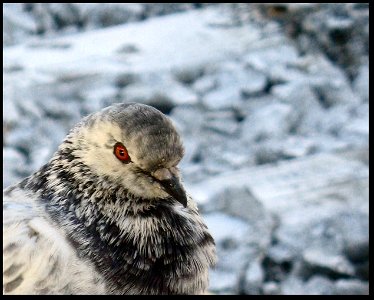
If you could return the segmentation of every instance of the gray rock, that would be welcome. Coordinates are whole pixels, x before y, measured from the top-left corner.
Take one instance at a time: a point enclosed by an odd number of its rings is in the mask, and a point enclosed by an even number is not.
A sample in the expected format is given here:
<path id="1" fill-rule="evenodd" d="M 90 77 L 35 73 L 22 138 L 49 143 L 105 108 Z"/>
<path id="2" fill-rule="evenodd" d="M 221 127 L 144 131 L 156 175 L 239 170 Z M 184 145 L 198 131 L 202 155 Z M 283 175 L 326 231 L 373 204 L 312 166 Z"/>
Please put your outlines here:
<path id="1" fill-rule="evenodd" d="M 311 85 L 318 98 L 321 105 L 326 108 L 339 104 L 358 104 L 361 100 L 353 91 L 346 75 L 342 70 L 335 66 L 324 57 L 319 55 L 313 57 L 314 61 L 313 67 L 310 67 L 309 72 Z"/>
<path id="2" fill-rule="evenodd" d="M 292 158 L 296 158 L 305 156 L 314 152 L 316 148 L 316 144 L 314 140 L 314 139 L 306 137 L 301 136 L 297 136 L 291 135 L 293 136 L 289 136 L 286 140 L 282 140 L 282 144 L 281 145 L 282 149 L 282 153 L 281 151 L 283 157 Z"/>
<path id="3" fill-rule="evenodd" d="M 253 147 L 254 154 L 255 158 L 255 164 L 257 165 L 270 164 L 275 163 L 283 158 L 282 152 L 281 137 L 275 138 L 260 136 Z"/>
<path id="4" fill-rule="evenodd" d="M 18 126 L 12 130 L 12 132 L 7 139 L 7 145 L 8 145 L 16 149 L 20 149 L 27 158 L 27 162 L 22 167 L 22 175 L 30 175 L 30 173 L 35 171 L 48 161 L 52 155 L 57 149 L 58 145 L 60 144 L 70 128 L 74 124 L 65 124 L 66 128 L 60 123 L 52 120 L 44 116 L 42 123 L 36 122 L 35 119 L 23 119 Z M 34 143 L 36 139 L 38 142 Z"/>
<path id="5" fill-rule="evenodd" d="M 237 119 L 237 114 L 231 110 L 221 110 L 205 112 L 202 106 L 186 106 L 176 107 L 171 113 L 171 117 L 175 122 L 176 126 L 185 137 L 193 139 L 198 144 L 198 148 L 194 147 L 192 156 L 188 154 L 187 158 L 193 163 L 198 163 L 202 165 L 207 173 L 214 174 L 233 169 L 252 163 L 251 151 L 240 141 L 239 136 L 240 130 Z M 193 122 L 194 126 L 190 126 Z"/>
<path id="6" fill-rule="evenodd" d="M 194 3 L 158 3 L 160 4 L 152 3 L 143 3 L 145 11 L 146 16 L 150 17 L 151 16 L 158 16 L 173 13 L 191 9 L 194 8 Z"/>
<path id="7" fill-rule="evenodd" d="M 242 138 L 248 141 L 254 142 L 254 141 L 283 137 L 288 134 L 296 121 L 297 117 L 294 112 L 294 111 L 290 105 L 282 103 L 274 103 L 265 106 L 254 111 L 248 115 L 242 123 Z"/>
<path id="8" fill-rule="evenodd" d="M 280 42 L 279 44 L 268 47 L 263 47 L 259 49 L 253 50 L 244 56 L 243 60 L 246 66 L 250 67 L 254 69 L 262 72 L 265 74 L 271 75 L 274 69 L 279 66 L 292 65 L 293 63 L 297 63 L 299 56 L 295 47 L 294 47 L 288 43 L 284 43 Z"/>
<path id="9" fill-rule="evenodd" d="M 252 77 L 257 75 L 260 77 L 265 75 L 255 71 L 246 70 L 242 64 L 234 61 L 225 61 L 216 66 L 212 64 L 211 69 L 207 68 L 208 77 L 211 77 L 210 81 L 213 82 L 216 87 L 217 88 L 205 94 L 202 98 L 202 103 L 209 109 L 225 109 L 234 107 L 240 107 L 241 103 L 242 94 L 241 90 L 247 86 L 251 86 L 251 81 L 256 80 Z M 253 87 L 258 84 L 259 83 L 254 83 Z"/>
<path id="10" fill-rule="evenodd" d="M 36 4 L 29 4 L 30 16 L 34 18 L 37 22 L 39 31 L 44 32 L 51 32 L 63 29 L 64 31 L 68 27 L 76 29 L 105 27 L 115 25 L 142 20 L 151 16 L 170 13 L 175 11 L 188 9 L 190 7 L 179 4 L 173 6 L 167 5 L 168 9 L 162 5 L 156 5 L 152 8 L 146 4 L 134 3 L 46 3 L 40 3 Z"/>
<path id="11" fill-rule="evenodd" d="M 355 92 L 359 94 L 362 100 L 362 101 L 367 102 L 369 101 L 369 67 L 366 63 L 359 68 L 359 72 L 357 76 L 354 80 L 353 85 Z"/>
<path id="12" fill-rule="evenodd" d="M 302 262 L 294 273 L 303 278 L 308 278 L 314 274 L 321 274 L 334 277 L 343 276 L 353 277 L 357 273 L 356 266 L 351 263 L 345 256 L 346 255 L 353 261 L 365 261 L 368 257 L 368 232 L 367 215 L 354 211 L 339 211 L 336 207 L 334 212 L 329 212 L 323 217 L 321 213 L 310 211 L 309 217 L 307 213 L 303 212 L 303 219 L 299 221 L 297 226 L 293 225 L 289 226 L 284 224 L 289 222 L 293 218 L 285 219 L 281 219 L 280 226 L 275 232 L 276 244 L 271 246 L 267 254 L 273 261 L 278 263 L 294 261 L 301 256 Z M 321 216 L 313 221 L 309 218 L 316 214 Z M 307 236 L 304 232 L 308 232 Z"/>
<path id="13" fill-rule="evenodd" d="M 369 259 L 369 215 L 367 214 L 355 211 L 340 213 L 335 220 L 337 228 L 338 226 L 342 233 L 344 241 L 344 247 L 343 251 L 350 260 L 354 262 L 360 262 L 365 261 Z"/>
<path id="14" fill-rule="evenodd" d="M 327 278 L 322 276 L 317 275 L 312 277 L 306 282 L 306 283 L 304 287 L 306 296 L 307 295 L 333 295 L 334 293 L 334 282 L 331 280 Z"/>
<path id="15" fill-rule="evenodd" d="M 229 248 L 235 248 L 240 245 L 243 238 L 247 233 L 249 229 L 248 223 L 241 219 L 236 217 L 234 217 L 222 212 L 214 212 L 210 213 L 205 213 L 204 218 L 209 229 L 217 244 L 222 248 L 228 249 Z M 232 265 L 228 268 L 235 268 L 235 265 Z"/>
<path id="16" fill-rule="evenodd" d="M 355 262 L 356 277 L 364 281 L 369 281 L 369 277 L 370 273 L 369 270 L 369 260 L 367 260 L 363 262 Z"/>
<path id="17" fill-rule="evenodd" d="M 16 124 L 20 118 L 21 116 L 16 104 L 14 88 L 11 86 L 5 84 L 3 87 L 3 122 L 4 122 L 8 124 Z"/>
<path id="18" fill-rule="evenodd" d="M 368 236 L 366 236 L 366 237 L 363 241 L 358 239 L 355 242 L 355 239 L 350 236 L 346 240 L 346 244 L 344 248 L 344 252 L 347 257 L 350 260 L 354 262 L 360 262 L 368 260 L 369 254 L 369 243 Z M 367 225 L 361 232 L 361 233 L 367 231 L 368 227 Z"/>
<path id="19" fill-rule="evenodd" d="M 115 81 L 115 85 L 120 89 L 125 87 L 131 84 L 133 84 L 140 81 L 140 76 L 137 74 L 136 74 L 129 72 L 118 74 Z"/>
<path id="20" fill-rule="evenodd" d="M 134 44 L 130 43 L 126 43 L 122 45 L 115 51 L 119 54 L 120 57 L 124 58 L 129 54 L 133 54 L 141 52 L 141 50 Z"/>
<path id="21" fill-rule="evenodd" d="M 220 258 L 217 264 L 216 269 L 219 271 L 223 271 L 229 273 L 233 273 L 237 274 L 236 282 L 235 286 L 237 286 L 239 278 L 239 273 L 244 269 L 248 262 L 254 260 L 258 256 L 257 252 L 250 249 L 243 243 L 250 234 L 251 230 L 249 225 L 241 219 L 230 216 L 224 213 L 210 213 L 205 215 L 205 221 L 217 245 L 217 254 Z"/>
<path id="22" fill-rule="evenodd" d="M 78 121 L 81 117 L 81 110 L 85 103 L 79 103 L 71 101 L 66 101 L 63 105 L 60 99 L 56 99 L 54 95 L 45 96 L 40 98 L 44 99 L 48 96 L 48 101 L 41 101 L 38 103 L 40 108 L 43 110 L 43 114 L 51 119 L 55 119 L 62 123 L 72 124 Z M 95 107 L 99 107 L 96 104 Z"/>
<path id="23" fill-rule="evenodd" d="M 272 245 L 268 248 L 267 253 L 267 257 L 279 265 L 285 262 L 290 262 L 294 260 L 294 253 L 290 250 L 288 246 L 282 243 L 279 244 L 273 245 Z"/>
<path id="24" fill-rule="evenodd" d="M 191 104 L 196 104 L 198 100 L 197 96 L 192 90 L 188 89 L 180 84 L 176 82 L 170 81 L 164 81 L 157 84 L 148 84 L 147 82 L 141 83 L 137 83 L 129 85 L 121 91 L 120 97 L 121 101 L 130 102 L 138 102 L 151 105 L 160 106 L 167 106 L 171 108 L 178 105 Z"/>
<path id="25" fill-rule="evenodd" d="M 37 29 L 38 33 L 52 33 L 58 31 L 62 29 L 66 30 L 67 29 L 76 30 L 74 27 L 81 23 L 82 26 L 82 20 L 80 15 L 78 6 L 71 3 L 32 3 L 27 6 L 27 8 L 30 12 L 31 17 L 34 19 L 37 25 Z"/>
<path id="26" fill-rule="evenodd" d="M 320 132 L 325 132 L 332 135 L 337 136 L 341 135 L 341 130 L 346 124 L 350 122 L 351 118 L 351 113 L 352 107 L 349 105 L 337 105 L 326 110 L 323 110 L 317 117 L 316 115 L 315 122 L 316 128 L 318 128 Z"/>
<path id="27" fill-rule="evenodd" d="M 273 281 L 269 281 L 271 282 L 265 282 L 262 287 L 263 294 L 266 295 L 280 295 L 281 293 L 281 288 L 279 284 Z"/>
<path id="28" fill-rule="evenodd" d="M 311 128 L 321 133 L 313 139 L 318 146 L 319 150 L 324 152 L 333 150 L 342 149 L 346 147 L 356 148 L 360 148 L 368 146 L 369 123 L 368 108 L 365 104 L 361 104 L 359 107 L 350 105 L 337 105 L 326 110 L 322 110 L 319 114 L 309 121 L 302 121 L 299 131 L 303 131 L 309 127 L 309 132 Z"/>
<path id="29" fill-rule="evenodd" d="M 151 102 L 153 98 L 155 98 L 159 95 L 158 93 L 162 94 L 161 93 L 153 88 L 142 83 L 136 83 L 129 85 L 124 89 L 121 92 L 119 96 L 120 102 L 134 102 L 147 103 Z M 170 101 L 168 98 L 167 100 L 163 100 L 166 101 Z"/>
<path id="30" fill-rule="evenodd" d="M 20 114 L 28 116 L 33 119 L 39 119 L 43 117 L 43 113 L 42 108 L 35 103 L 35 101 L 21 101 L 24 99 L 26 92 L 27 94 L 27 89 L 25 89 L 17 93 L 17 104 L 16 104 L 20 113 Z"/>
<path id="31" fill-rule="evenodd" d="M 173 71 L 174 75 L 177 81 L 181 82 L 183 84 L 187 85 L 191 85 L 204 75 L 204 67 L 202 66 L 188 66 L 190 67 L 179 68 Z"/>
<path id="32" fill-rule="evenodd" d="M 351 149 L 344 151 L 338 152 L 337 154 L 344 158 L 344 159 L 352 161 L 359 161 L 368 166 L 369 164 L 369 149 L 366 147 L 361 147 L 363 148 Z"/>
<path id="33" fill-rule="evenodd" d="M 291 275 L 288 279 L 281 283 L 281 294 L 284 295 L 304 295 L 307 293 L 305 287 L 305 285 L 302 280 L 296 277 L 292 276 Z"/>
<path id="34" fill-rule="evenodd" d="M 66 128 L 60 123 L 48 118 L 44 118 L 43 123 L 39 123 L 33 132 L 33 135 L 29 138 L 33 139 L 37 138 L 38 143 L 34 143 L 34 141 L 30 140 L 30 151 L 29 156 L 30 162 L 30 166 L 33 171 L 37 170 L 48 161 L 61 143 L 65 137 L 72 124 L 66 126 Z"/>
<path id="35" fill-rule="evenodd" d="M 30 35 L 35 33 L 37 28 L 35 20 L 24 11 L 22 3 L 3 3 L 3 45 L 8 46 L 13 45 L 25 39 Z"/>
<path id="36" fill-rule="evenodd" d="M 323 274 L 337 274 L 341 275 L 354 276 L 355 272 L 353 265 L 342 255 L 329 254 L 327 250 L 321 249 L 305 249 L 302 254 L 304 263 L 304 268 L 303 272 L 307 274 L 312 274 L 316 272 Z"/>
<path id="37" fill-rule="evenodd" d="M 369 284 L 368 282 L 364 282 L 356 279 L 340 279 L 336 281 L 335 286 L 335 294 L 338 295 L 369 295 Z"/>
<path id="38" fill-rule="evenodd" d="M 280 162 L 276 165 L 267 165 L 256 167 L 245 167 L 224 173 L 210 178 L 200 183 L 190 187 L 200 203 L 208 203 L 217 192 L 217 188 L 222 191 L 228 187 L 247 187 L 257 200 L 261 202 L 270 212 L 283 216 L 288 228 L 294 232 L 287 234 L 285 231 L 284 237 L 295 234 L 300 229 L 300 242 L 306 237 L 300 228 L 301 224 L 321 221 L 321 219 L 328 219 L 329 215 L 338 211 L 347 211 L 347 205 L 361 211 L 368 211 L 368 167 L 363 163 L 357 160 L 347 159 L 331 154 L 319 154 L 303 158 Z M 299 238 L 297 233 L 296 243 Z"/>
<path id="39" fill-rule="evenodd" d="M 83 89 L 79 95 L 84 99 L 84 104 L 82 105 L 83 109 L 87 111 L 92 112 L 100 110 L 106 106 L 113 104 L 115 101 L 118 90 L 114 87 L 108 84 L 103 84 L 101 85 L 99 84 L 95 86 L 88 89 Z"/>
<path id="40" fill-rule="evenodd" d="M 17 183 L 24 176 L 24 172 L 25 168 L 24 167 L 26 163 L 26 159 L 24 155 L 15 149 L 10 147 L 3 147 L 3 160 L 4 164 L 2 169 L 7 171 L 3 175 L 3 186 L 4 188 L 11 185 Z"/>
<path id="41" fill-rule="evenodd" d="M 16 184 L 22 180 L 23 178 L 23 176 L 15 174 L 11 170 L 7 169 L 6 174 L 7 175 L 3 176 L 3 187 L 4 189 L 14 184 Z"/>
<path id="42" fill-rule="evenodd" d="M 253 232 L 251 237 L 254 241 L 256 239 L 257 246 L 264 247 L 268 245 L 270 241 L 270 235 L 272 230 L 273 222 L 272 217 L 259 201 L 254 197 L 250 190 L 245 187 L 238 188 L 236 187 L 228 187 L 224 188 L 218 189 L 216 193 L 212 195 L 212 199 L 208 203 L 210 204 L 204 207 L 207 210 L 218 210 L 243 219 L 251 226 L 253 227 Z"/>
<path id="43" fill-rule="evenodd" d="M 261 72 L 259 72 L 253 69 L 248 67 L 246 70 L 246 74 L 248 77 L 245 84 L 241 87 L 241 95 L 245 98 L 250 98 L 257 95 L 260 95 L 265 92 L 265 88 L 267 83 L 267 79 L 265 75 Z"/>
<path id="44" fill-rule="evenodd" d="M 247 146 L 239 141 L 237 135 L 230 136 L 226 136 L 211 130 L 204 130 L 201 135 L 202 143 L 201 141 L 200 155 L 200 159 L 205 168 L 211 175 L 229 171 L 230 170 L 234 170 L 244 166 L 253 165 L 254 161 L 254 151 L 249 150 Z"/>
<path id="45" fill-rule="evenodd" d="M 204 120 L 203 128 L 217 132 L 222 134 L 223 135 L 227 135 L 232 136 L 236 135 L 239 129 L 239 125 L 237 121 L 235 119 L 235 114 L 231 111 L 219 111 L 215 112 L 212 112 L 205 114 L 205 122 Z"/>
<path id="46" fill-rule="evenodd" d="M 264 16 L 271 17 L 281 20 L 284 18 L 294 18 L 299 15 L 301 19 L 303 17 L 308 14 L 314 11 L 320 6 L 319 3 L 254 3 L 253 8 Z"/>
<path id="47" fill-rule="evenodd" d="M 73 32 L 82 31 L 88 29 L 104 27 L 142 20 L 153 16 L 169 14 L 175 12 L 188 10 L 194 8 L 194 4 L 186 3 L 171 3 L 167 4 L 163 3 L 150 5 L 146 3 L 20 3 L 16 4 L 7 5 L 4 10 L 4 26 L 6 34 L 4 35 L 6 44 L 13 44 L 19 41 L 26 36 L 37 33 L 50 35 L 56 32 Z"/>
<path id="48" fill-rule="evenodd" d="M 41 168 L 44 164 L 50 160 L 53 154 L 57 149 L 58 148 L 53 148 L 53 146 L 39 146 L 39 148 L 37 149 L 32 149 L 29 156 L 30 158 L 30 170 L 32 170 L 32 172 L 36 171 Z"/>
<path id="49" fill-rule="evenodd" d="M 211 91 L 216 88 L 217 88 L 217 80 L 214 76 L 208 75 L 207 75 L 198 79 L 193 83 L 192 88 L 194 91 L 200 95 L 203 95 Z"/>
<path id="50" fill-rule="evenodd" d="M 315 94 L 308 83 L 304 82 L 289 82 L 291 83 L 282 84 L 274 86 L 271 90 L 272 95 L 291 106 L 293 116 L 292 123 L 289 125 L 293 132 L 296 132 L 304 135 L 313 132 L 313 133 L 319 130 L 318 119 L 315 118 L 324 112 Z"/>
<path id="51" fill-rule="evenodd" d="M 237 284 L 238 277 L 236 273 L 230 272 L 225 272 L 217 270 L 213 270 L 208 274 L 210 274 L 209 279 L 209 291 L 213 293 L 226 294 L 236 294 L 237 292 L 235 288 Z"/>
<path id="52" fill-rule="evenodd" d="M 287 253 L 287 248 L 290 255 L 291 253 L 293 257 L 299 257 L 304 251 L 308 259 L 309 252 L 312 258 L 318 259 L 318 253 L 314 255 L 315 251 L 325 252 L 324 256 L 332 258 L 331 265 L 333 266 L 335 262 L 335 257 L 341 255 L 343 250 L 344 241 L 342 236 L 332 222 L 333 217 L 325 217 L 321 215 L 320 219 L 314 220 L 312 213 L 320 213 L 318 209 L 316 209 L 303 213 L 301 210 L 299 213 L 302 218 L 293 220 L 297 224 L 288 224 L 285 222 L 281 222 L 279 227 L 274 234 L 279 244 L 273 246 L 277 249 L 279 246 L 281 250 L 272 250 L 277 253 L 282 251 Z M 306 236 L 305 232 L 309 232 Z M 325 263 L 327 266 L 328 262 Z"/>
<path id="53" fill-rule="evenodd" d="M 35 136 L 37 136 L 36 129 L 35 121 L 25 118 L 19 122 L 19 124 L 14 128 L 11 131 L 6 137 L 6 145 L 17 149 L 21 149 L 27 153 L 24 154 L 28 155 L 30 150 L 34 144 Z M 32 137 L 31 132 L 34 134 L 34 138 Z M 29 130 L 24 130 L 27 128 Z"/>
<path id="54" fill-rule="evenodd" d="M 240 105 L 240 92 L 237 87 L 233 87 L 229 84 L 227 87 L 214 90 L 208 93 L 202 97 L 202 102 L 205 107 L 209 110 L 217 110 L 228 109 L 236 107 Z"/>
<path id="55" fill-rule="evenodd" d="M 360 106 L 364 109 L 356 116 L 350 118 L 349 122 L 343 125 L 339 134 L 342 140 L 353 146 L 357 148 L 362 147 L 369 147 L 369 114 L 368 103 Z"/>
<path id="56" fill-rule="evenodd" d="M 276 137 L 269 139 L 261 139 L 251 146 L 255 154 L 256 162 L 259 165 L 273 163 L 286 159 L 300 158 L 307 155 L 312 154 L 317 152 L 318 146 L 314 138 L 310 137 L 305 137 L 298 135 L 289 135 L 282 137 Z"/>
<path id="57" fill-rule="evenodd" d="M 199 182 L 201 182 L 205 180 L 210 176 L 202 165 L 197 163 L 183 163 L 183 161 L 182 161 L 180 166 L 183 177 L 185 184 L 195 184 Z"/>
<path id="58" fill-rule="evenodd" d="M 368 33 L 367 28 L 369 21 L 369 13 L 367 3 L 361 5 L 357 4 L 346 4 L 344 12 L 342 14 L 346 13 L 348 15 L 345 19 L 338 15 L 335 19 L 339 21 L 331 29 L 330 36 L 334 42 L 337 42 L 336 51 L 345 50 L 340 55 L 338 62 L 343 64 L 343 66 L 353 67 L 353 71 L 356 63 L 358 63 L 360 55 L 367 54 L 368 48 Z M 345 24 L 341 24 L 344 19 Z M 332 18 L 330 18 L 330 26 Z M 343 44 L 341 48 L 339 44 Z"/>
<path id="59" fill-rule="evenodd" d="M 352 90 L 349 84 L 346 80 L 342 80 L 338 77 L 333 77 L 335 78 L 328 81 L 326 81 L 324 77 L 320 82 L 315 81 L 314 86 L 314 91 L 317 93 L 320 100 L 324 107 L 328 108 L 335 105 L 340 104 L 357 103 L 361 100 L 357 96 Z"/>
<path id="60" fill-rule="evenodd" d="M 315 144 L 313 153 L 334 153 L 344 151 L 349 149 L 349 142 L 342 139 L 334 135 L 327 133 L 321 133 L 317 134 L 316 133 L 308 135 L 313 139 L 314 144 Z"/>
<path id="61" fill-rule="evenodd" d="M 315 3 L 307 9 L 301 9 L 293 10 L 286 4 L 269 4 L 268 10 L 262 8 L 266 17 L 278 21 L 282 29 L 288 33 L 293 38 L 302 52 L 312 53 L 319 52 L 323 52 L 336 64 L 340 65 L 351 75 L 355 73 L 357 66 L 360 62 L 360 58 L 368 52 L 368 31 L 367 31 L 369 15 L 367 4 L 340 3 L 322 4 Z"/>
<path id="62" fill-rule="evenodd" d="M 205 118 L 205 111 L 201 108 L 197 106 L 193 105 L 181 105 L 175 107 L 170 114 L 170 118 L 174 121 L 176 125 L 178 130 L 185 136 L 190 137 L 192 136 L 197 142 L 200 142 L 199 138 L 200 136 L 198 133 L 200 132 L 204 122 Z"/>
<path id="63" fill-rule="evenodd" d="M 144 14 L 144 8 L 142 4 L 138 3 L 105 3 L 99 4 L 91 4 L 81 5 L 79 8 L 81 12 L 82 17 L 87 27 L 105 27 L 130 22 L 137 21 L 141 19 Z"/>
<path id="64" fill-rule="evenodd" d="M 265 275 L 261 265 L 263 254 L 270 243 L 272 227 L 272 218 L 264 209 L 260 203 L 245 189 L 230 188 L 215 196 L 210 203 L 217 209 L 232 216 L 237 216 L 246 221 L 242 226 L 236 225 L 232 222 L 222 222 L 224 228 L 216 228 L 212 229 L 217 244 L 220 260 L 217 267 L 226 270 L 231 270 L 235 264 L 236 271 L 241 273 L 238 283 L 238 289 L 248 294 L 259 294 Z M 217 213 L 206 215 L 208 227 L 212 228 L 210 216 L 217 216 Z M 214 209 L 213 207 L 204 206 L 204 210 L 207 211 Z M 228 233 L 231 225 L 235 232 Z M 221 222 L 216 220 L 215 222 Z"/>
<path id="65" fill-rule="evenodd" d="M 265 275 L 261 265 L 260 261 L 256 260 L 256 261 L 251 262 L 249 266 L 245 272 L 244 279 L 244 286 L 241 288 L 244 290 L 246 294 L 253 295 L 257 295 L 261 294 L 261 290 Z"/>

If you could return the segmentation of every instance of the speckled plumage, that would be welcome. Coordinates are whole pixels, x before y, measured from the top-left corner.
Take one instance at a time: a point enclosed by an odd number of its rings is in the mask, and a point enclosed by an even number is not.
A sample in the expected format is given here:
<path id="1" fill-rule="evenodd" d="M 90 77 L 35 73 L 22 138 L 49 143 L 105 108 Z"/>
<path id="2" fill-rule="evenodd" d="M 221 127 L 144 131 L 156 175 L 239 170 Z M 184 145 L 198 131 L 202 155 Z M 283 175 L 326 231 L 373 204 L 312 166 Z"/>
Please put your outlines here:
<path id="1" fill-rule="evenodd" d="M 177 166 L 183 155 L 183 147 L 179 136 L 169 119 L 157 110 L 149 106 L 138 104 L 116 104 L 85 118 L 73 128 L 50 161 L 38 171 L 18 184 L 4 190 L 3 215 L 3 293 L 8 294 L 200 294 L 206 292 L 208 285 L 208 271 L 215 263 L 216 258 L 214 242 L 192 199 L 184 192 Z M 113 147 L 118 141 L 125 145 L 131 158 L 131 163 L 124 163 L 118 160 L 113 153 Z"/>

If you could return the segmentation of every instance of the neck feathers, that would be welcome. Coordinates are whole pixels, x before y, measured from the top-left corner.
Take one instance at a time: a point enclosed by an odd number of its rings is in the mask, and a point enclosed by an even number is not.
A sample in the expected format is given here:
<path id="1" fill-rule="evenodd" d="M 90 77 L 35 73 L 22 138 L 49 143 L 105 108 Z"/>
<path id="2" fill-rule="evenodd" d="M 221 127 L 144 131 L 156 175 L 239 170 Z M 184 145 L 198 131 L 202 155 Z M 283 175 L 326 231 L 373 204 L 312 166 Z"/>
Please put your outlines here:
<path id="1" fill-rule="evenodd" d="M 66 163 L 70 163 L 75 158 L 65 155 L 64 159 L 52 160 L 38 172 L 21 183 L 21 187 L 31 190 L 39 195 L 40 203 L 45 206 L 46 210 L 55 223 L 65 231 L 67 238 L 76 250 L 78 255 L 91 261 L 99 272 L 105 279 L 109 292 L 121 294 L 191 294 L 204 292 L 208 284 L 208 268 L 215 263 L 215 248 L 213 240 L 196 209 L 190 207 L 184 209 L 172 199 L 144 199 L 134 196 L 122 187 L 110 182 L 107 178 L 99 178 L 91 173 L 85 166 L 79 163 L 73 164 L 74 172 L 62 166 Z"/>

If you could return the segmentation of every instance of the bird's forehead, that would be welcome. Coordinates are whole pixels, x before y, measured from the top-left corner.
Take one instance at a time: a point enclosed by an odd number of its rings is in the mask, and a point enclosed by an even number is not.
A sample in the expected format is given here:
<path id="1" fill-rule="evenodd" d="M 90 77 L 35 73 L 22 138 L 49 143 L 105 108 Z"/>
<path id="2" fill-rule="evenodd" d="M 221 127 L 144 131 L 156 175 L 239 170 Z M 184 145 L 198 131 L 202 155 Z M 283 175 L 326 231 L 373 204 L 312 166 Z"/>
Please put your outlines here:
<path id="1" fill-rule="evenodd" d="M 83 128 L 85 139 L 88 144 L 96 144 L 106 146 L 120 139 L 122 135 L 122 131 L 120 127 L 116 124 L 112 122 L 98 118 L 89 121 Z"/>
<path id="2" fill-rule="evenodd" d="M 155 169 L 162 166 L 163 167 L 173 165 L 181 159 L 183 155 L 183 149 L 179 135 L 169 119 L 161 113 L 155 109 L 150 108 L 144 109 L 138 107 L 130 111 L 126 110 L 114 116 L 115 123 L 121 128 L 124 140 L 129 142 L 129 147 L 136 152 L 136 157 L 144 169 Z"/>

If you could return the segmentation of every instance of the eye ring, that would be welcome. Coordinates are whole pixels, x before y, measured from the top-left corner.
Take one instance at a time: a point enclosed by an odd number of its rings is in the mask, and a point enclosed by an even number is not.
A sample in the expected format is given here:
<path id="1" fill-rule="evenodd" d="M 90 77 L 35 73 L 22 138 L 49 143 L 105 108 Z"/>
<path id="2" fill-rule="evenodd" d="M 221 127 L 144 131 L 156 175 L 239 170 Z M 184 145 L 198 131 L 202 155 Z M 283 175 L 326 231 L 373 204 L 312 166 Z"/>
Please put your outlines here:
<path id="1" fill-rule="evenodd" d="M 121 161 L 122 162 L 127 164 L 127 163 L 131 162 L 131 159 L 126 148 L 122 143 L 118 142 L 114 145 L 114 150 L 113 152 L 117 159 Z"/>

